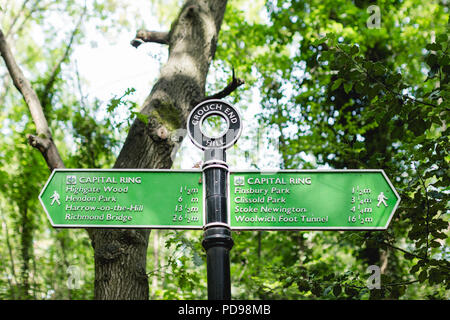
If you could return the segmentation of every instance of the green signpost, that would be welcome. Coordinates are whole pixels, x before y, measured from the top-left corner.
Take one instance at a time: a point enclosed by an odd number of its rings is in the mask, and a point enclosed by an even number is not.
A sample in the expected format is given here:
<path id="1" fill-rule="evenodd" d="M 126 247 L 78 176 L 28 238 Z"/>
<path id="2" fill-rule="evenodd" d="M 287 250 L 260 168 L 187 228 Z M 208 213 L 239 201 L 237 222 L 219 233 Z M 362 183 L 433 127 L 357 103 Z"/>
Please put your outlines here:
<path id="1" fill-rule="evenodd" d="M 198 170 L 187 171 L 165 170 L 132 170 L 58 169 L 53 172 L 39 196 L 41 202 L 53 227 L 77 227 L 140 228 L 201 229 L 204 223 L 203 218 L 203 195 L 202 172 Z"/>
<path id="2" fill-rule="evenodd" d="M 174 229 L 204 229 L 204 238 L 202 243 L 207 255 L 208 299 L 231 300 L 230 267 L 229 253 L 233 245 L 231 230 L 383 230 L 387 228 L 400 201 L 399 196 L 383 170 L 284 170 L 275 172 L 245 171 L 229 172 L 225 150 L 237 142 L 242 130 L 240 114 L 234 107 L 220 100 L 206 100 L 192 110 L 187 123 L 188 134 L 195 145 L 204 151 L 205 161 L 201 170 L 91 169 L 55 169 L 38 197 L 53 227 L 88 228 L 151 228 Z M 210 116 L 220 116 L 227 122 L 228 128 L 220 137 L 210 137 L 203 132 L 202 123 Z"/>
<path id="3" fill-rule="evenodd" d="M 400 197 L 385 174 L 383 170 L 284 170 L 273 173 L 256 171 L 234 171 L 229 174 L 228 193 L 228 221 L 232 230 L 381 230 L 386 229 L 400 201 Z M 39 197 L 53 227 L 161 228 L 170 229 L 201 229 L 205 226 L 204 213 L 204 199 L 203 174 L 201 170 L 130 170 L 58 169 L 53 172 Z"/>
<path id="4" fill-rule="evenodd" d="M 232 229 L 265 230 L 279 230 L 283 229 L 306 230 L 382 230 L 386 229 L 400 201 L 399 197 L 383 170 L 331 170 L 327 171 L 315 170 L 287 170 L 274 173 L 266 172 L 230 172 L 229 207 L 229 221 Z"/>

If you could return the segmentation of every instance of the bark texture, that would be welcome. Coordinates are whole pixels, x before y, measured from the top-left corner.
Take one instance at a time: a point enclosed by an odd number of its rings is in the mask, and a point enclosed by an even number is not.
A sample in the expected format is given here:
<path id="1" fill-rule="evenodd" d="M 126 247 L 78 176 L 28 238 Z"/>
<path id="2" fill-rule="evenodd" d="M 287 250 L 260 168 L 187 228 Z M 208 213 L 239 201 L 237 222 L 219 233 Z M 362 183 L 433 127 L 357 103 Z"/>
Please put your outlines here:
<path id="1" fill-rule="evenodd" d="M 188 115 L 193 106 L 205 97 L 205 85 L 207 73 L 215 52 L 217 40 L 226 5 L 224 0 L 199 0 L 195 1 L 186 1 L 168 34 L 169 55 L 167 63 L 162 67 L 160 77 L 145 101 L 141 113 L 149 116 L 148 125 L 137 119 L 132 125 L 123 147 L 115 164 L 114 168 L 170 168 L 172 164 L 172 155 L 184 131 Z M 148 277 L 146 271 L 146 256 L 150 230 L 123 230 L 91 229 L 89 233 L 95 252 L 95 299 L 148 299 Z"/>
<path id="2" fill-rule="evenodd" d="M 138 30 L 136 36 L 134 37 L 136 38 L 131 41 L 131 45 L 137 48 L 140 45 L 145 42 L 151 42 L 169 45 L 169 33 L 167 32 L 150 31 L 146 30 Z"/>

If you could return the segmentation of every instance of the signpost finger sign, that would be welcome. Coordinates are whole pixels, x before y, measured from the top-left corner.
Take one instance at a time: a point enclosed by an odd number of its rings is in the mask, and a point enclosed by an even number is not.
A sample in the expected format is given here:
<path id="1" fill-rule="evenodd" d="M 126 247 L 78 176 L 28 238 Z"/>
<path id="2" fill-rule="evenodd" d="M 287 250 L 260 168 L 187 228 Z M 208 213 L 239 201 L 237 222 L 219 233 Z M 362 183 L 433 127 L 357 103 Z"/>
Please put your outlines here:
<path id="1" fill-rule="evenodd" d="M 273 174 L 267 174 L 257 171 L 235 171 L 230 174 L 230 211 L 229 215 L 231 228 L 245 230 L 386 230 L 400 201 L 400 197 L 385 174 L 383 170 L 282 170 Z"/>
<path id="2" fill-rule="evenodd" d="M 202 172 L 198 170 L 164 170 L 128 169 L 124 170 L 114 169 L 109 170 L 87 169 L 58 169 L 53 172 L 39 197 L 53 227 L 92 228 L 154 228 L 177 229 L 203 229 L 203 197 Z"/>

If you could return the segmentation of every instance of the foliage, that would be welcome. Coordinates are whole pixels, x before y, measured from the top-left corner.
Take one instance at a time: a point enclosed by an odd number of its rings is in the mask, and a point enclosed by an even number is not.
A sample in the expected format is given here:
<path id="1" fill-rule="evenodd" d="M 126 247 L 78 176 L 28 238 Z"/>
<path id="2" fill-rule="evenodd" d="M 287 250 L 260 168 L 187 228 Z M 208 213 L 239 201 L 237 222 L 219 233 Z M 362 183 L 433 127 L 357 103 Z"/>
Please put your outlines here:
<path id="1" fill-rule="evenodd" d="M 35 134 L 34 125 L 30 118 L 28 109 L 19 93 L 13 86 L 8 74 L 2 64 L 2 85 L 0 91 L 0 126 L 1 130 L 0 159 L 0 211 L 1 215 L 0 254 L 2 262 L 0 269 L 0 299 L 89 299 L 93 297 L 94 271 L 92 248 L 88 236 L 84 230 L 56 230 L 51 227 L 37 197 L 49 175 L 48 169 L 41 155 L 27 144 L 27 134 Z M 14 52 L 16 59 L 29 78 L 39 97 L 59 150 L 63 156 L 66 166 L 83 168 L 110 167 L 115 159 L 120 136 L 111 121 L 100 117 L 102 103 L 96 99 L 92 102 L 80 92 L 72 91 L 75 87 L 82 88 L 76 65 L 70 59 L 74 48 L 82 42 L 85 24 L 76 22 L 91 21 L 100 28 L 107 27 L 109 32 L 125 27 L 117 23 L 117 18 L 112 18 L 112 13 L 118 14 L 123 5 L 114 1 L 93 1 L 87 7 L 83 1 L 25 1 L 1 1 L 1 26 Z M 76 281 L 70 286 L 68 281 Z"/>
<path id="2" fill-rule="evenodd" d="M 269 23 L 252 24 L 240 18 L 229 18 L 235 30 L 246 30 L 245 35 L 226 32 L 221 39 L 243 45 L 235 49 L 247 73 L 258 73 L 263 108 L 260 119 L 265 126 L 271 126 L 279 130 L 279 150 L 283 157 L 282 168 L 383 168 L 403 197 L 401 205 L 387 232 L 372 232 L 350 235 L 354 240 L 350 242 L 347 234 L 313 233 L 305 247 L 318 247 L 318 251 L 303 249 L 294 259 L 278 263 L 279 256 L 288 257 L 292 252 L 284 254 L 277 241 L 284 239 L 283 245 L 293 251 L 299 244 L 285 234 L 276 236 L 277 240 L 261 245 L 259 236 L 249 235 L 245 250 L 258 250 L 260 257 L 266 249 L 280 254 L 264 259 L 264 267 L 258 262 L 259 269 L 249 269 L 242 273 L 242 279 L 252 279 L 248 286 L 256 298 L 300 298 L 293 288 L 296 283 L 302 298 L 332 298 L 331 292 L 335 289 L 334 298 L 448 298 L 449 281 L 448 272 L 448 214 L 449 193 L 448 88 L 448 11 L 435 0 L 424 6 L 418 1 L 377 1 L 381 10 L 381 27 L 372 29 L 368 25 L 368 1 L 268 1 L 266 8 L 269 15 Z M 369 265 L 383 266 L 382 289 L 368 291 L 362 276 Z M 251 265 L 252 259 L 235 248 L 244 266 Z M 346 260 L 343 252 L 350 252 L 354 259 L 349 266 L 341 263 Z M 233 56 L 226 46 L 219 46 L 221 57 Z M 308 263 L 301 261 L 305 254 Z M 325 268 L 317 269 L 325 261 Z"/>
<path id="3" fill-rule="evenodd" d="M 163 286 L 160 288 L 151 288 L 154 294 L 153 299 L 207 299 L 206 279 L 204 275 L 206 271 L 205 265 L 206 261 L 201 243 L 202 232 L 190 232 L 166 231 L 164 239 L 164 246 L 167 256 L 167 263 L 163 264 L 161 263 L 159 268 L 150 272 L 149 276 L 155 276 L 163 279 Z"/>
<path id="4" fill-rule="evenodd" d="M 214 93 L 226 84 L 232 69 L 247 82 L 228 98 L 241 106 L 258 103 L 263 107 L 257 119 L 246 119 L 277 132 L 281 168 L 383 168 L 401 195 L 402 202 L 387 232 L 301 232 L 245 231 L 233 233 L 234 245 L 231 254 L 232 296 L 240 299 L 449 299 L 449 242 L 448 238 L 449 168 L 449 46 L 448 9 L 445 1 L 393 0 L 325 0 L 229 1 L 206 91 Z M 2 29 L 8 32 L 16 57 L 37 90 L 58 146 L 68 167 L 89 168 L 112 167 L 124 134 L 135 117 L 147 122 L 133 99 L 134 89 L 130 88 L 106 102 L 81 94 L 82 79 L 78 76 L 68 39 L 74 34 L 73 48 L 82 43 L 89 22 L 109 36 L 131 24 L 123 13 L 127 7 L 127 1 L 104 0 L 84 3 L 77 1 L 26 1 L 12 5 L 0 1 Z M 26 143 L 26 135 L 35 132 L 26 107 L 3 68 L 0 102 L 0 214 L 2 226 L 0 237 L 0 299 L 89 299 L 93 297 L 93 253 L 87 233 L 82 230 L 53 230 L 36 198 L 49 174 L 41 156 Z M 147 262 L 151 297 L 155 299 L 206 299 L 206 257 L 201 244 L 201 231 L 152 231 Z M 179 0 L 166 5 L 152 1 L 165 26 L 177 13 Z M 367 287 L 371 264 L 381 268 L 381 288 L 371 290 Z M 75 24 L 66 24 L 63 33 L 58 25 L 50 23 L 55 13 L 70 21 L 76 21 L 84 13 L 84 21 L 78 29 Z M 371 12 L 366 9 L 373 4 L 380 6 L 380 27 L 370 27 Z M 75 288 L 67 285 L 74 266 L 82 270 L 80 286 Z"/>

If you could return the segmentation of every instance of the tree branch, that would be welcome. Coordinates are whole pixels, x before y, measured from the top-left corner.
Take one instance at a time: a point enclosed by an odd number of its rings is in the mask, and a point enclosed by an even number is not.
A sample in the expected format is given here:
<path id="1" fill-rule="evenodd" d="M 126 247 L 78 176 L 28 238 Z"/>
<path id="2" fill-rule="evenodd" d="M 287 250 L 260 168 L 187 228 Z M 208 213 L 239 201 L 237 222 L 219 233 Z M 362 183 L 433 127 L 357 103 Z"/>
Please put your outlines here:
<path id="1" fill-rule="evenodd" d="M 26 4 L 31 0 L 24 0 L 21 6 L 21 7 L 18 12 L 12 20 L 11 24 L 10 24 L 8 32 L 6 32 L 6 38 L 10 35 L 15 24 L 18 20 L 26 8 Z M 37 4 L 37 1 L 36 2 Z"/>
<path id="2" fill-rule="evenodd" d="M 239 87 L 245 83 L 243 79 L 237 78 L 235 76 L 235 72 L 233 67 L 232 74 L 232 81 L 222 90 L 210 96 L 205 97 L 201 102 L 212 99 L 221 99 L 229 95 Z"/>
<path id="3" fill-rule="evenodd" d="M 169 32 L 147 31 L 149 30 L 138 30 L 135 37 L 130 43 L 130 44 L 136 48 L 138 48 L 142 43 L 146 42 L 150 42 L 163 44 L 168 45 L 169 43 Z"/>
<path id="4" fill-rule="evenodd" d="M 21 30 L 25 27 L 26 23 L 30 18 L 32 14 L 36 12 L 48 10 L 52 3 L 47 3 L 46 5 L 45 3 L 43 7 L 38 7 L 38 5 L 40 1 L 36 0 L 32 6 L 29 10 L 29 12 L 24 17 L 19 25 L 14 32 L 16 35 L 20 35 Z M 9 37 L 12 35 L 13 31 L 11 26 L 10 28 L 6 34 L 5 36 L 9 41 Z"/>
<path id="5" fill-rule="evenodd" d="M 381 81 L 380 80 L 373 77 L 372 76 L 365 68 L 359 65 L 359 63 L 354 60 L 352 56 L 350 56 L 347 52 L 337 45 L 336 44 L 336 48 L 350 59 L 351 59 L 354 64 L 358 67 L 359 71 L 362 71 L 366 76 L 369 79 L 376 82 L 382 86 L 385 90 L 398 97 L 403 99 L 410 100 L 416 103 L 425 105 L 437 108 L 438 106 L 432 103 L 428 103 L 428 102 L 416 99 L 406 94 L 401 93 L 393 90 L 391 89 Z"/>
<path id="6" fill-rule="evenodd" d="M 62 168 L 65 166 L 53 141 L 51 133 L 40 102 L 36 93 L 31 86 L 30 82 L 26 78 L 16 62 L 9 47 L 2 30 L 0 28 L 0 53 L 4 61 L 15 86 L 22 95 L 30 111 L 34 123 L 36 127 L 36 131 L 39 139 L 33 139 L 29 142 L 36 141 L 34 146 L 39 148 L 45 159 L 50 170 L 57 168 Z"/>
<path id="7" fill-rule="evenodd" d="M 78 32 L 84 16 L 85 16 L 87 10 L 86 3 L 84 8 L 74 29 L 71 34 L 71 36 L 67 45 L 64 53 L 58 61 L 53 68 L 50 76 L 45 86 L 44 90 L 42 94 L 42 104 L 43 108 L 46 108 L 49 98 L 49 94 L 52 87 L 61 69 L 61 66 L 68 56 L 76 35 Z"/>
<path id="8" fill-rule="evenodd" d="M 77 80 L 77 85 L 80 96 L 80 102 L 82 107 L 86 108 L 86 104 L 84 100 L 84 95 L 82 89 L 81 79 L 79 73 L 77 61 L 75 59 L 75 72 Z"/>
<path id="9" fill-rule="evenodd" d="M 393 245 L 386 241 L 379 241 L 379 243 L 383 244 L 393 249 L 400 251 L 405 254 L 408 255 L 409 255 L 421 260 L 428 260 L 428 258 L 426 257 L 420 256 L 403 249 Z"/>

